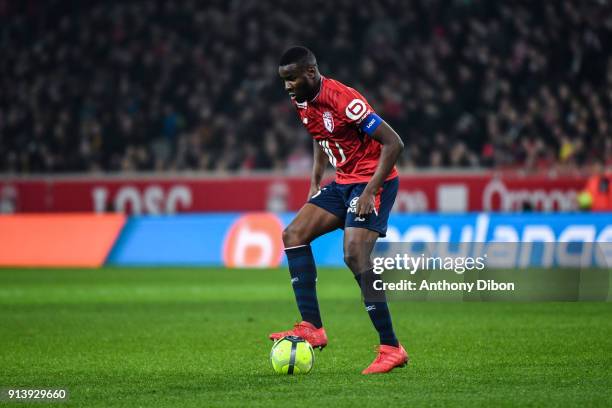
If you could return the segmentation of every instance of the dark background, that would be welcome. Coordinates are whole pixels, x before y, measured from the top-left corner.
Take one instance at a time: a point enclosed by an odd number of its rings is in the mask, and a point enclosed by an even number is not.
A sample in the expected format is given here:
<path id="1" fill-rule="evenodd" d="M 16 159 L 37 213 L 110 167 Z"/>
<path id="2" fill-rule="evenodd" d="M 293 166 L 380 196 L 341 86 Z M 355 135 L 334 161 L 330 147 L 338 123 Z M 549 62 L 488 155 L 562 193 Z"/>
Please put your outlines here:
<path id="1" fill-rule="evenodd" d="M 510 1 L 460 0 L 297 1 L 68 1 L 0 0 L 0 170 L 5 173 L 95 172 L 174 170 L 249 171 L 257 168 L 299 173 L 310 171 L 311 140 L 298 122 L 276 72 L 278 57 L 287 46 L 303 43 L 316 53 L 322 73 L 342 81 L 363 93 L 379 114 L 397 130 L 408 146 L 399 164 L 404 168 L 419 167 L 520 168 L 532 172 L 551 170 L 573 172 L 598 164 L 612 164 L 611 110 L 612 106 L 612 16 L 609 1 Z"/>

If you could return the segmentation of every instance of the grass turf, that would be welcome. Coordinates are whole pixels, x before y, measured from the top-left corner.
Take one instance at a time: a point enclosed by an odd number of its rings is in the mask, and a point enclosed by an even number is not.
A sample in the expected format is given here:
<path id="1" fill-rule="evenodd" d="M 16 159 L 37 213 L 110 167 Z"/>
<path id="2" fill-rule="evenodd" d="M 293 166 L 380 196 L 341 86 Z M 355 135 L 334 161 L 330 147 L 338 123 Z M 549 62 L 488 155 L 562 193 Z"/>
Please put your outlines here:
<path id="1" fill-rule="evenodd" d="M 396 302 L 391 305 L 396 331 L 412 357 L 409 366 L 384 376 L 361 376 L 360 371 L 373 359 L 376 337 L 361 303 L 355 282 L 346 270 L 324 269 L 319 272 L 319 297 L 330 344 L 322 353 L 317 351 L 314 371 L 306 376 L 285 377 L 273 374 L 267 357 L 271 344 L 266 337 L 268 332 L 288 327 L 298 318 L 286 270 L 265 270 L 104 268 L 100 270 L 0 270 L 0 387 L 64 387 L 70 390 L 69 406 L 157 406 L 268 406 L 272 405 L 341 406 L 608 406 L 612 405 L 612 303 L 470 303 Z"/>

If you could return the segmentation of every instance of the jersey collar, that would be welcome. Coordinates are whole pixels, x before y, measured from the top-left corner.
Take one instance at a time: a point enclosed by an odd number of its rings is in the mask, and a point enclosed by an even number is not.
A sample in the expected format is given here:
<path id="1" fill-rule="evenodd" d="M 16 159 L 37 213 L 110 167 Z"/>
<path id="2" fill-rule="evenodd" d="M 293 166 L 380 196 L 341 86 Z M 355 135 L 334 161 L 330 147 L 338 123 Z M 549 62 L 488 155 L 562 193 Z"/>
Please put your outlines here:
<path id="1" fill-rule="evenodd" d="M 322 90 L 324 85 L 324 81 L 327 79 L 322 75 L 321 76 L 321 81 L 319 89 L 316 95 L 314 96 L 312 100 L 310 100 L 311 103 L 316 101 L 321 93 Z"/>

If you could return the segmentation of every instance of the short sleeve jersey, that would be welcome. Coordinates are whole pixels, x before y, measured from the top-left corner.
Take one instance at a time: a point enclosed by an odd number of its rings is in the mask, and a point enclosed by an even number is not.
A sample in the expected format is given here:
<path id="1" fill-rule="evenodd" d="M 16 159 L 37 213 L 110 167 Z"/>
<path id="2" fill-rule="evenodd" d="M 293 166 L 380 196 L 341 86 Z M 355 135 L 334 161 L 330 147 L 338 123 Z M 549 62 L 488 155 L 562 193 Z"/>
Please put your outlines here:
<path id="1" fill-rule="evenodd" d="M 355 90 L 333 79 L 322 77 L 321 88 L 319 92 L 312 101 L 300 103 L 293 101 L 301 121 L 311 135 L 319 144 L 326 153 L 331 163 L 336 169 L 336 182 L 340 184 L 359 183 L 367 183 L 371 178 L 377 167 L 381 152 L 381 144 L 375 140 L 364 131 L 367 127 L 375 124 L 376 120 L 371 116 L 374 112 L 364 97 Z M 397 170 L 394 166 L 386 181 L 398 176 Z"/>

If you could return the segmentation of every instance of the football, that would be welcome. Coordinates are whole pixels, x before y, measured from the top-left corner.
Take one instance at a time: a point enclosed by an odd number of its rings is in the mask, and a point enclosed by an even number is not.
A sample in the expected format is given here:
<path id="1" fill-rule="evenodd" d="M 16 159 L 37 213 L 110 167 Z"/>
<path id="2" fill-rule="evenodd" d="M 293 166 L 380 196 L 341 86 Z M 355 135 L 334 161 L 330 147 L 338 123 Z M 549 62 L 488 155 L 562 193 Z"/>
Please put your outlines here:
<path id="1" fill-rule="evenodd" d="M 306 374 L 310 372 L 314 363 L 314 353 L 310 344 L 300 337 L 292 336 L 287 336 L 278 340 L 273 344 L 270 355 L 270 360 L 274 371 L 278 374 L 285 374 L 289 375 L 298 374 Z"/>

